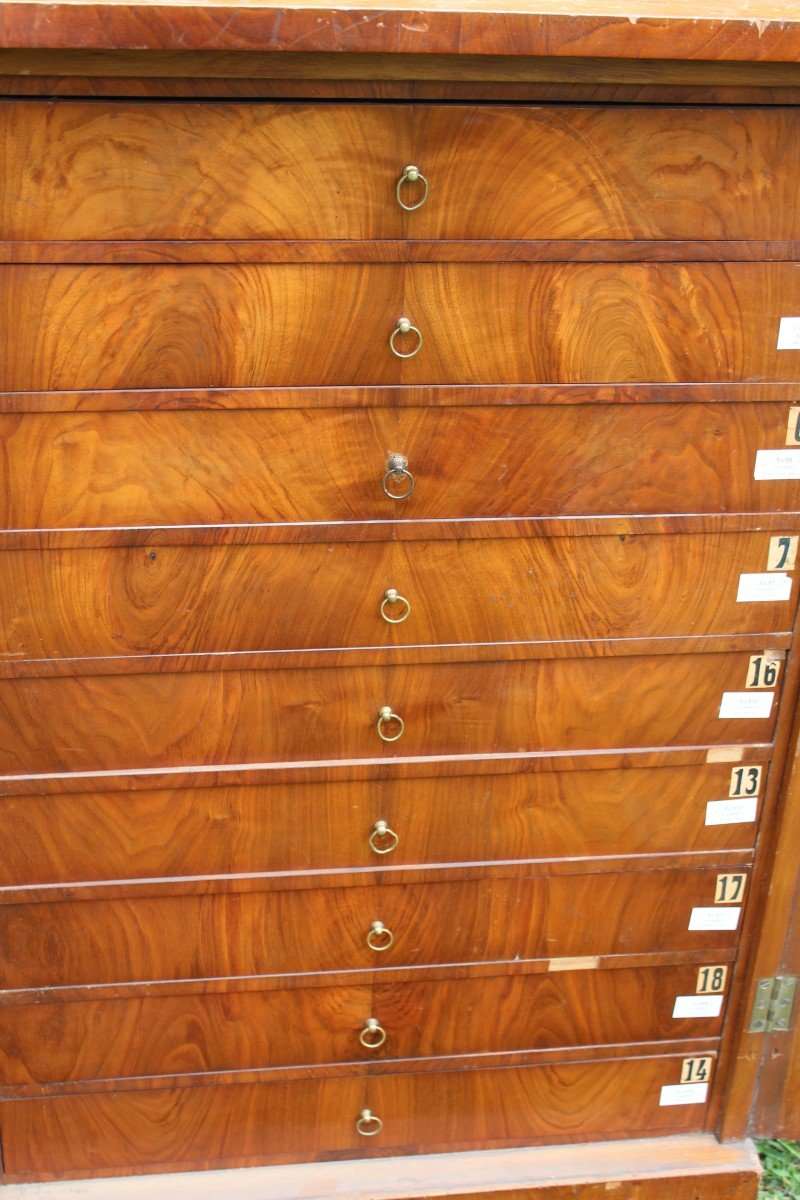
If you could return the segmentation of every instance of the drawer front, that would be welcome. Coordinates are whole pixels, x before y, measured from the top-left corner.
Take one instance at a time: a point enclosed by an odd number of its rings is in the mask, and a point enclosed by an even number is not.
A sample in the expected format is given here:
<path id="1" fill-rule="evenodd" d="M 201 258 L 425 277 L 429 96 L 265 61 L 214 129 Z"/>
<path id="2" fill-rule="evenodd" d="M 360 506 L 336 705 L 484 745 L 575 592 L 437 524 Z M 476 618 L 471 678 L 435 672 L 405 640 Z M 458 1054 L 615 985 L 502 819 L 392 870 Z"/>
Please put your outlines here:
<path id="1" fill-rule="evenodd" d="M 792 263 L 675 264 L 468 264 L 326 265 L 3 266 L 0 270 L 0 321 L 16 331 L 0 358 L 0 390 L 110 389 L 384 384 L 581 383 L 795 381 L 798 354 L 776 350 L 780 317 L 800 310 L 800 268 Z M 420 330 L 424 344 L 415 356 L 402 359 L 393 354 L 388 341 L 403 314 Z M 409 355 L 419 344 L 416 333 L 399 335 L 396 349 Z"/>
<path id="2" fill-rule="evenodd" d="M 788 412 L 787 404 L 734 404 L 581 405 L 347 410 L 289 410 L 0 415 L 0 433 L 6 452 L 6 479 L 0 502 L 0 522 L 10 529 L 191 524 L 308 522 L 601 514 L 797 511 L 797 481 L 753 479 L 757 449 L 785 447 Z M 412 494 L 401 500 L 388 498 L 384 484 L 398 496 L 409 488 L 408 476 L 387 477 L 387 458 L 396 452 L 404 456 L 414 483 Z"/>
<path id="3" fill-rule="evenodd" d="M 740 574 L 765 572 L 777 534 L 755 533 L 440 541 L 425 543 L 350 543 L 260 546 L 175 546 L 6 552 L 0 577 L 0 660 L 225 653 L 271 650 L 447 645 L 474 643 L 790 631 L 797 590 L 784 600 L 753 603 L 737 602 Z M 391 588 L 400 594 L 397 600 L 385 599 Z"/>
<path id="4" fill-rule="evenodd" d="M 743 693 L 753 669 L 747 653 L 687 655 L 401 666 L 397 667 L 264 670 L 0 680 L 0 770 L 4 776 L 49 773 L 361 758 L 480 754 L 765 742 L 771 738 L 776 714 L 775 693 L 747 694 L 745 710 L 759 705 L 756 716 L 719 716 L 723 692 Z"/>
<path id="5" fill-rule="evenodd" d="M 7 905 L 0 907 L 0 986 L 11 989 L 148 980 L 185 979 L 453 963 L 686 950 L 721 952 L 737 945 L 736 928 L 708 931 L 689 930 L 692 909 L 714 907 L 718 872 L 710 870 L 661 871 L 535 877 L 251 893 L 192 895 Z M 746 873 L 738 869 L 729 894 L 744 895 Z M 731 922 L 735 916 L 730 905 L 721 905 Z"/>
<path id="6" fill-rule="evenodd" d="M 0 205 L 0 238 L 25 240 L 92 239 L 478 238 L 483 239 L 660 238 L 791 239 L 799 236 L 791 166 L 800 156 L 800 123 L 794 109 L 700 109 L 439 105 L 175 103 L 5 101 L 0 108 L 0 149 L 5 183 Z M 427 201 L 406 216 L 396 200 L 396 184 L 408 164 L 419 165 L 430 185 Z M 415 204 L 424 196 L 422 185 L 401 187 L 403 203 Z"/>
<path id="7" fill-rule="evenodd" d="M 0 864 L 0 886 L 181 876 L 380 867 L 396 865 L 724 850 L 752 847 L 755 837 L 757 808 L 767 768 L 750 764 L 711 764 L 698 766 L 552 772 L 524 775 L 477 776 L 158 790 L 10 796 L 0 800 L 0 821 L 14 835 L 5 839 Z M 742 799 L 737 813 L 723 803 L 733 790 Z M 719 813 L 733 824 L 705 824 Z"/>
<path id="8" fill-rule="evenodd" d="M 165 1169 L 200 1159 L 207 1166 L 253 1159 L 293 1159 L 455 1149 L 697 1131 L 704 1127 L 705 1104 L 660 1106 L 661 1088 L 679 1082 L 684 1056 L 666 1055 L 657 1057 L 599 1060 L 528 1067 L 428 1073 L 111 1093 L 14 1102 L 2 1106 L 4 1163 L 9 1176 L 50 1172 L 82 1174 L 145 1167 Z M 354 1125 L 365 1107 L 377 1115 L 384 1125 L 376 1137 L 360 1137 Z"/>
<path id="9" fill-rule="evenodd" d="M 520 1051 L 718 1036 L 730 967 L 711 962 L 705 966 L 565 971 L 556 973 L 352 987 L 321 987 L 263 992 L 238 992 L 11 1006 L 0 1010 L 0 1076 L 5 1087 L 54 1082 L 174 1075 L 300 1065 Z M 685 1007 L 707 1015 L 673 1017 L 678 997 Z M 697 995 L 697 987 L 719 986 L 717 994 Z"/>

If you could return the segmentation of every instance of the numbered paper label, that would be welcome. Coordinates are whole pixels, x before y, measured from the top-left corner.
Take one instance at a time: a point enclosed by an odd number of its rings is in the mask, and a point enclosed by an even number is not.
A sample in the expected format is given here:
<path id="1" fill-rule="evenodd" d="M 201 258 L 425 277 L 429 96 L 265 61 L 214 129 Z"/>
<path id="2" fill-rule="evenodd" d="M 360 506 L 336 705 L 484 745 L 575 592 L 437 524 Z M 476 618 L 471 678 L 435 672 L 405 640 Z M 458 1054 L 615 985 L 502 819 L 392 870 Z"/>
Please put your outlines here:
<path id="1" fill-rule="evenodd" d="M 698 1017 L 715 1018 L 720 1016 L 724 999 L 722 995 L 693 995 L 676 997 L 672 1015 L 674 1019 Z"/>
<path id="2" fill-rule="evenodd" d="M 770 538 L 767 566 L 767 571 L 793 570 L 796 564 L 798 541 L 798 536 L 779 535 Z"/>
<path id="3" fill-rule="evenodd" d="M 766 653 L 750 657 L 745 686 L 748 690 L 762 690 L 776 687 L 782 659 L 778 656 L 780 652 L 764 652 Z"/>
<path id="4" fill-rule="evenodd" d="M 777 573 L 746 573 L 740 574 L 737 594 L 737 602 L 753 602 L 788 601 L 791 597 L 792 580 L 788 574 Z"/>
<path id="5" fill-rule="evenodd" d="M 738 928 L 741 911 L 740 907 L 696 907 L 692 909 L 688 927 L 689 931 L 730 931 Z"/>
<path id="6" fill-rule="evenodd" d="M 786 445 L 800 445 L 800 406 L 792 406 L 789 411 L 789 415 L 787 424 Z"/>
<path id="7" fill-rule="evenodd" d="M 747 876 L 741 872 L 717 874 L 714 902 L 718 904 L 735 904 L 742 901 L 744 894 L 747 880 Z"/>
<path id="8" fill-rule="evenodd" d="M 754 473 L 755 480 L 793 480 L 800 479 L 800 450 L 789 449 L 785 450 L 768 449 L 757 451 Z"/>
<path id="9" fill-rule="evenodd" d="M 681 1070 L 680 1083 L 686 1083 L 709 1082 L 713 1063 L 713 1059 L 709 1056 L 687 1058 L 683 1060 Z"/>
<path id="10" fill-rule="evenodd" d="M 743 796 L 749 797 L 758 795 L 760 791 L 762 772 L 762 766 L 745 766 L 743 767 L 734 767 L 731 772 L 729 794 L 731 798 Z"/>
<path id="11" fill-rule="evenodd" d="M 800 317 L 782 317 L 780 320 L 777 347 L 778 350 L 793 350 L 800 349 Z"/>
<path id="12" fill-rule="evenodd" d="M 696 989 L 696 994 L 720 993 L 724 991 L 727 978 L 728 969 L 726 965 L 702 966 L 698 973 Z"/>
<path id="13" fill-rule="evenodd" d="M 665 1085 L 661 1087 L 659 1106 L 673 1106 L 705 1103 L 707 1099 L 708 1083 Z"/>
<path id="14" fill-rule="evenodd" d="M 718 715 L 720 719 L 755 719 L 768 718 L 771 714 L 774 697 L 774 692 L 757 692 L 745 691 L 743 692 L 724 692 L 722 698 Z"/>
<path id="15" fill-rule="evenodd" d="M 705 826 L 713 826 L 753 823 L 757 816 L 757 798 L 743 798 L 708 802 L 706 806 Z"/>

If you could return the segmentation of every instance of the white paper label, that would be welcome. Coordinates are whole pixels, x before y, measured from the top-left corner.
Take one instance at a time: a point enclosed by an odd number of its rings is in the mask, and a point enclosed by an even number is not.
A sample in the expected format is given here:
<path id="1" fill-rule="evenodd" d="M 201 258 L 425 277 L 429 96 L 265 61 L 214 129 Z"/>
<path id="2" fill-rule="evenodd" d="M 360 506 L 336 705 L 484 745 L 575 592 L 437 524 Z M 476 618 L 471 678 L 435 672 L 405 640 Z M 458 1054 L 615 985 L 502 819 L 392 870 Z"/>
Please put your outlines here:
<path id="1" fill-rule="evenodd" d="M 773 572 L 769 573 L 740 573 L 737 595 L 737 602 L 753 602 L 788 601 L 791 597 L 792 580 L 790 576 L 784 572 Z"/>
<path id="2" fill-rule="evenodd" d="M 720 719 L 731 719 L 735 718 L 746 719 L 768 718 L 771 713 L 775 693 L 768 691 L 751 691 L 747 692 L 724 692 L 722 698 L 718 715 Z"/>
<path id="3" fill-rule="evenodd" d="M 691 912 L 690 922 L 688 927 L 689 931 L 720 931 L 737 930 L 741 912 L 741 907 L 727 906 L 715 906 L 713 907 L 694 907 Z"/>
<path id="4" fill-rule="evenodd" d="M 800 450 L 794 449 L 763 449 L 757 451 L 755 464 L 754 475 L 755 480 L 793 480 L 800 479 Z"/>
<path id="5" fill-rule="evenodd" d="M 777 345 L 777 350 L 792 350 L 800 349 L 800 317 L 784 317 L 780 319 L 779 330 Z"/>
<path id="6" fill-rule="evenodd" d="M 663 1085 L 661 1089 L 659 1106 L 672 1106 L 705 1103 L 707 1098 L 708 1088 L 708 1083 Z"/>
<path id="7" fill-rule="evenodd" d="M 677 996 L 672 1014 L 673 1018 L 681 1018 L 702 1017 L 715 1018 L 720 1016 L 722 1010 L 723 1000 L 723 995 L 688 995 L 686 996 Z"/>
<path id="8" fill-rule="evenodd" d="M 705 826 L 711 826 L 747 823 L 753 823 L 756 819 L 758 802 L 756 797 L 746 797 L 742 798 L 707 802 L 706 811 Z"/>

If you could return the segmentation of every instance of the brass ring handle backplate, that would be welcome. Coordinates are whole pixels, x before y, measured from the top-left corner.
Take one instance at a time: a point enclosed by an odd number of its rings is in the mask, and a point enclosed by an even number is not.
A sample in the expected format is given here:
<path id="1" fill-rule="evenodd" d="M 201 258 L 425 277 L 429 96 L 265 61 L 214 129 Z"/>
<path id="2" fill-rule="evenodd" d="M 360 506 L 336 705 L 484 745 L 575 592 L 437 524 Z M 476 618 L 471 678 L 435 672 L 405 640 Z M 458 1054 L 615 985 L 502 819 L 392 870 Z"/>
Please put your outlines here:
<path id="1" fill-rule="evenodd" d="M 394 624 L 399 624 L 405 621 L 411 612 L 411 606 L 409 601 L 394 588 L 389 588 L 385 593 L 380 606 L 380 613 L 382 617 L 387 623 Z M 398 616 L 391 616 L 388 611 L 389 607 L 393 607 L 398 604 L 401 606 Z"/>
<path id="2" fill-rule="evenodd" d="M 357 1132 L 361 1135 L 366 1137 L 373 1136 L 380 1132 L 382 1125 L 381 1119 L 374 1114 L 368 1109 L 364 1109 L 360 1114 L 355 1125 Z"/>
<path id="3" fill-rule="evenodd" d="M 397 846 L 399 842 L 399 836 L 388 824 L 385 820 L 380 819 L 375 822 L 369 841 L 370 848 L 378 855 L 385 855 L 391 853 Z M 388 838 L 388 844 L 380 845 L 377 843 L 386 841 Z"/>
<path id="4" fill-rule="evenodd" d="M 423 337 L 421 332 L 407 317 L 403 316 L 398 319 L 395 329 L 391 333 L 389 340 L 390 349 L 395 356 L 402 359 L 409 359 L 415 357 L 421 350 L 423 343 Z M 399 350 L 396 345 L 396 339 L 400 336 L 404 336 L 412 333 L 416 339 L 416 344 L 410 351 Z"/>
<path id="5" fill-rule="evenodd" d="M 394 713 L 390 706 L 382 706 L 380 709 L 377 724 L 377 731 L 381 740 L 388 743 L 392 743 L 398 741 L 404 732 L 404 723 L 402 719 L 398 714 Z M 389 726 L 392 722 L 396 722 L 398 726 L 397 732 L 390 734 L 385 731 L 385 727 Z"/>
<path id="6" fill-rule="evenodd" d="M 396 197 L 398 205 L 405 211 L 412 212 L 422 207 L 428 197 L 429 189 L 428 181 L 416 165 L 406 165 L 396 185 Z M 407 184 L 413 185 L 418 183 L 422 186 L 422 194 L 416 202 L 409 204 L 405 203 L 402 197 L 403 186 Z"/>
<path id="7" fill-rule="evenodd" d="M 392 500 L 403 500 L 408 498 L 414 490 L 415 482 L 414 477 L 408 469 L 408 459 L 400 453 L 390 453 L 386 461 L 386 469 L 382 482 L 384 493 Z M 389 487 L 390 483 L 394 484 L 394 491 Z M 396 490 L 402 486 L 404 490 Z"/>
<path id="8" fill-rule="evenodd" d="M 376 952 L 386 952 L 393 944 L 394 940 L 394 936 L 391 930 L 386 927 L 382 922 L 376 920 L 372 922 L 366 938 L 367 944 L 370 949 Z"/>
<path id="9" fill-rule="evenodd" d="M 383 1046 L 387 1039 L 387 1035 L 386 1031 L 375 1018 L 369 1017 L 359 1035 L 359 1040 L 362 1046 L 369 1050 L 376 1050 Z"/>

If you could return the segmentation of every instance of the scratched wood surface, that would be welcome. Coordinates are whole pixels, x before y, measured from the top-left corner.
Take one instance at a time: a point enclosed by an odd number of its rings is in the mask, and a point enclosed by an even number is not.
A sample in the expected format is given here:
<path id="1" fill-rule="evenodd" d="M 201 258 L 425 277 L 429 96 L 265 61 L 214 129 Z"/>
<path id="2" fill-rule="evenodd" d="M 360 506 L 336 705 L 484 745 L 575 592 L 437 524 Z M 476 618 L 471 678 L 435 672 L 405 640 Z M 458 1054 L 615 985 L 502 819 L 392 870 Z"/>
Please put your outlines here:
<path id="1" fill-rule="evenodd" d="M 678 1082 L 683 1055 L 669 1055 L 516 1068 L 373 1076 L 355 1075 L 348 1079 L 149 1091 L 17 1101 L 4 1107 L 5 1168 L 12 1179 L 28 1173 L 107 1173 L 116 1169 L 177 1169 L 198 1159 L 206 1165 L 246 1165 L 250 1162 L 365 1155 L 538 1142 L 554 1143 L 651 1133 L 683 1133 L 704 1127 L 704 1105 L 659 1107 L 660 1087 Z M 376 1113 L 385 1124 L 378 1137 L 359 1137 L 354 1124 L 364 1107 Z"/>
<path id="2" fill-rule="evenodd" d="M 787 62 L 797 61 L 800 27 L 792 0 L 780 0 L 766 8 L 755 8 L 750 0 L 736 0 L 723 6 L 712 2 L 700 9 L 687 1 L 644 0 L 633 7 L 622 0 L 582 0 L 579 4 L 549 3 L 545 14 L 519 2 L 499 6 L 484 0 L 429 0 L 423 7 L 409 8 L 405 0 L 362 0 L 357 8 L 343 10 L 331 0 L 285 10 L 272 4 L 221 0 L 216 4 L 136 2 L 126 3 L 86 3 L 13 0 L 0 9 L 0 46 L 12 48 L 96 49 L 166 51 L 261 51 L 440 54 L 565 55 L 569 57 Z"/>
<path id="3" fill-rule="evenodd" d="M 800 310 L 800 268 L 794 263 L 578 264 L 467 264 L 353 265 L 3 266 L 0 270 L 0 321 L 16 331 L 0 357 L 0 390 L 214 387 L 273 385 L 584 382 L 680 382 L 794 381 L 799 352 L 776 350 L 780 317 Z M 390 351 L 389 338 L 404 315 L 420 330 L 425 343 L 414 358 L 400 359 Z M 415 333 L 398 335 L 397 350 L 410 354 L 418 343 Z"/>
<path id="4" fill-rule="evenodd" d="M 122 794 L 101 789 L 76 794 L 7 796 L 0 803 L 0 822 L 13 831 L 0 862 L 1 887 L 167 877 L 398 867 L 402 865 L 713 851 L 753 847 L 756 823 L 705 825 L 707 803 L 727 799 L 737 765 L 714 763 L 704 765 L 551 772 L 546 774 L 443 777 L 316 783 L 157 789 Z M 763 765 L 759 788 L 745 766 L 744 789 L 763 794 L 767 764 Z M 379 821 L 385 821 L 391 833 L 375 833 Z"/>
<path id="5" fill-rule="evenodd" d="M 201 411 L 0 414 L 0 433 L 5 449 L 5 469 L 0 491 L 0 523 L 8 530 L 125 526 L 255 524 L 293 522 L 406 521 L 461 518 L 637 514 L 798 512 L 797 484 L 790 480 L 755 480 L 756 450 L 786 446 L 788 404 L 549 405 L 339 409 L 257 409 L 225 412 Z M 406 476 L 385 476 L 391 454 L 405 456 L 414 487 Z M 390 499 L 383 489 L 387 489 L 406 498 Z"/>
<path id="6" fill-rule="evenodd" d="M 535 975 L 443 980 L 418 983 L 382 983 L 263 992 L 243 991 L 100 1001 L 89 998 L 65 1004 L 41 1003 L 0 1008 L 0 1079 L 9 1096 L 48 1083 L 184 1075 L 309 1064 L 364 1062 L 438 1056 L 718 1037 L 722 1016 L 673 1017 L 676 996 L 695 996 L 700 972 L 695 965 L 613 970 L 576 969 Z M 378 1021 L 385 1036 L 384 1044 L 368 1049 L 359 1040 L 369 1018 Z M 378 1042 L 381 1032 L 364 1036 Z"/>
<path id="7" fill-rule="evenodd" d="M 5 179 L 0 205 L 0 239 L 33 241 L 185 239 L 627 239 L 792 239 L 800 236 L 791 164 L 800 156 L 800 120 L 793 108 L 557 108 L 341 104 L 163 104 L 0 102 L 0 171 Z M 412 214 L 402 211 L 394 188 L 406 165 L 417 164 L 431 185 L 428 199 Z M 401 187 L 403 203 L 416 204 L 424 195 L 421 183 Z"/>
<path id="8" fill-rule="evenodd" d="M 717 870 L 711 869 L 643 871 L 545 875 L 438 882 L 333 888 L 309 888 L 233 893 L 216 890 L 191 894 L 0 905 L 0 983 L 5 990 L 156 980 L 178 980 L 495 961 L 549 957 L 692 950 L 711 954 L 737 946 L 736 930 L 701 932 L 688 930 L 692 908 L 714 906 Z M 367 942 L 374 920 L 382 923 L 395 940 L 376 952 Z M 370 935 L 381 947 L 390 942 L 386 932 Z"/>
<path id="9" fill-rule="evenodd" d="M 603 749 L 621 746 L 678 746 L 764 742 L 772 738 L 777 704 L 768 717 L 720 718 L 718 714 L 723 691 L 744 691 L 750 669 L 748 653 L 461 663 L 389 667 L 260 670 L 0 680 L 0 769 L 4 777 L 267 762 Z M 380 727 L 391 744 L 380 737 L 376 723 L 384 705 L 394 712 Z"/>
<path id="10" fill-rule="evenodd" d="M 7 552 L 0 577 L 0 667 L 65 658 L 92 658 L 84 669 L 99 671 L 140 661 L 142 668 L 163 666 L 162 656 L 346 647 L 414 647 L 493 642 L 790 632 L 796 601 L 796 587 L 787 601 L 737 602 L 740 575 L 765 573 L 772 545 L 785 546 L 788 556 L 792 530 L 783 533 L 739 534 L 436 541 L 403 545 L 390 542 L 259 546 L 173 546 Z M 400 598 L 385 600 L 388 589 L 396 589 Z"/>

